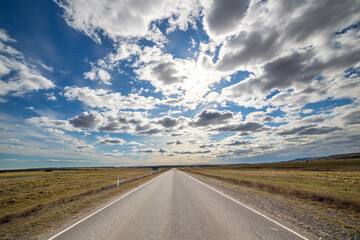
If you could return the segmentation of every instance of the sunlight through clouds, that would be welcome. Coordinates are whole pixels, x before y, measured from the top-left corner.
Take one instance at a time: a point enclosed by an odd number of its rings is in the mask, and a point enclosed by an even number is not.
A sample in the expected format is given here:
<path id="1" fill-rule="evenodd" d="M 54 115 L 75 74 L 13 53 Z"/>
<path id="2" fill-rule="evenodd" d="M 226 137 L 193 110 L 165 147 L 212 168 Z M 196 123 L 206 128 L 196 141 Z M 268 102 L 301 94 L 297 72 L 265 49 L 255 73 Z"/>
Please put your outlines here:
<path id="1" fill-rule="evenodd" d="M 24 160 L 26 166 L 44 166 L 50 162 L 26 162 L 24 156 L 60 158 L 63 152 L 72 161 L 89 161 L 100 166 L 107 162 L 122 165 L 165 163 L 165 157 L 171 164 L 194 163 L 229 163 L 285 160 L 308 156 L 316 156 L 359 151 L 360 142 L 359 103 L 360 82 L 359 73 L 360 54 L 359 33 L 360 5 L 358 0 L 338 1 L 334 0 L 314 1 L 270 1 L 236 0 L 212 1 L 199 0 L 163 1 L 122 0 L 108 1 L 56 0 L 31 4 L 19 2 L 13 6 L 3 6 L 0 30 L 0 104 L 4 117 L 0 117 L 0 158 Z M 17 21 L 30 21 L 18 14 L 22 3 L 25 9 L 49 9 L 51 14 L 31 19 L 30 26 L 18 26 Z M 16 167 L 18 163 L 9 161 L 7 168 Z"/>

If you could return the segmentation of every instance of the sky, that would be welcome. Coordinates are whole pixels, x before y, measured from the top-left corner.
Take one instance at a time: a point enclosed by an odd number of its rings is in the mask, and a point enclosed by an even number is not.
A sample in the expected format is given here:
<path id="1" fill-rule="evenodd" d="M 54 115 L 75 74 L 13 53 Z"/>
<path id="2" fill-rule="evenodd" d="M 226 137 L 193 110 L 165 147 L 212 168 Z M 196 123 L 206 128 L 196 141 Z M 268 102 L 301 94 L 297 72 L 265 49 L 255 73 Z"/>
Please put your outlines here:
<path id="1" fill-rule="evenodd" d="M 0 1 L 0 169 L 52 167 L 167 165 L 178 164 L 221 164 L 269 162 L 360 151 L 360 2 L 356 0 L 281 0 L 277 1 L 225 0 L 220 1 L 202 0 L 64 0 Z"/>

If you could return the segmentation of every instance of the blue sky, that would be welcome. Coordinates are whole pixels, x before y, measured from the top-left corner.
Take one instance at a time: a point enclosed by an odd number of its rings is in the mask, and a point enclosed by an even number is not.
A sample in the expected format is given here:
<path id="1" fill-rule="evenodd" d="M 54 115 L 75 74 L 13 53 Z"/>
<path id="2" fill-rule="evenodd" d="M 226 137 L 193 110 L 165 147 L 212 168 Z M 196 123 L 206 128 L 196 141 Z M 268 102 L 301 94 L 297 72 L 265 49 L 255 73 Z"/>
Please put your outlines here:
<path id="1" fill-rule="evenodd" d="M 203 0 L 105 1 L 88 0 L 26 1 L 1 1 L 0 22 L 0 169 L 44 167 L 118 166 L 178 164 L 249 163 L 288 160 L 294 158 L 360 151 L 360 82 L 359 1 L 350 0 L 345 3 L 331 0 L 317 1 L 255 1 L 245 0 L 207 1 Z"/>

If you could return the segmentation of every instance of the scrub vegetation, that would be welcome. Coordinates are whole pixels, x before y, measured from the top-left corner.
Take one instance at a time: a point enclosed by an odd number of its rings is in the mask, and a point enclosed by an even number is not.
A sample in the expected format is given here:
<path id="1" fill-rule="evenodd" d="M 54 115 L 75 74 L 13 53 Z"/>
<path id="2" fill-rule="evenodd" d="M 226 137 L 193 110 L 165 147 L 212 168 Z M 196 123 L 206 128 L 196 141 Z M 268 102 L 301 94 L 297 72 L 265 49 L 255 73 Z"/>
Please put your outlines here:
<path id="1" fill-rule="evenodd" d="M 273 193 L 315 201 L 327 203 L 332 205 L 337 208 L 345 208 L 360 211 L 360 158 L 355 158 L 351 159 L 313 160 L 297 162 L 285 162 L 261 164 L 241 165 L 226 165 L 218 166 L 186 168 L 186 170 L 196 174 L 205 176 L 236 184 L 259 189 Z"/>
<path id="2" fill-rule="evenodd" d="M 0 239 L 30 239 L 34 237 L 73 219 L 85 212 L 108 201 L 113 197 L 142 183 L 150 179 L 155 176 L 150 168 L 83 168 L 79 169 L 55 169 L 20 171 L 7 171 L 0 173 Z M 118 175 L 120 178 L 120 186 L 116 187 Z"/>
<path id="3" fill-rule="evenodd" d="M 197 166 L 185 167 L 181 169 L 201 178 L 216 180 L 226 184 L 232 189 L 236 190 L 239 187 L 256 190 L 276 196 L 281 196 L 311 205 L 323 213 L 327 208 L 329 212 L 338 212 L 337 216 L 351 216 L 350 224 L 345 224 L 350 220 L 341 218 L 331 219 L 325 213 L 322 221 L 335 225 L 339 224 L 343 229 L 347 228 L 351 228 L 353 232 L 360 234 L 360 192 L 360 156 L 344 156 L 344 158 L 300 161 L 257 164 L 231 165 L 203 166 Z M 321 218 L 322 216 L 318 214 L 316 215 Z"/>

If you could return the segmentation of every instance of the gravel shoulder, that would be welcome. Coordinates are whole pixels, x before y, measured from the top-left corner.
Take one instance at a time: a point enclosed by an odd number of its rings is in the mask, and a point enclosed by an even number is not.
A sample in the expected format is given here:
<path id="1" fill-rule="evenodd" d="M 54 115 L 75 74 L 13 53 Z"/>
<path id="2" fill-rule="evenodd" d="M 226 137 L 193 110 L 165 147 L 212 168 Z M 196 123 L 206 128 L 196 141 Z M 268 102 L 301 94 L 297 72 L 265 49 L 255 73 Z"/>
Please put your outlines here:
<path id="1" fill-rule="evenodd" d="M 187 173 L 209 185 L 251 207 L 259 209 L 263 212 L 267 213 L 293 225 L 312 235 L 317 239 L 360 239 L 360 224 L 359 213 L 349 211 L 334 209 L 328 206 L 325 206 L 319 203 L 290 198 L 253 189 L 226 182 L 192 173 L 186 172 Z"/>

